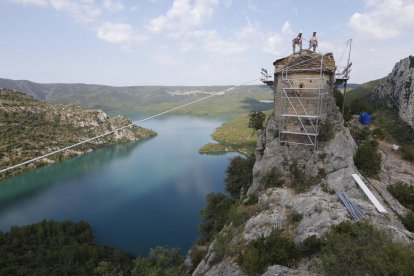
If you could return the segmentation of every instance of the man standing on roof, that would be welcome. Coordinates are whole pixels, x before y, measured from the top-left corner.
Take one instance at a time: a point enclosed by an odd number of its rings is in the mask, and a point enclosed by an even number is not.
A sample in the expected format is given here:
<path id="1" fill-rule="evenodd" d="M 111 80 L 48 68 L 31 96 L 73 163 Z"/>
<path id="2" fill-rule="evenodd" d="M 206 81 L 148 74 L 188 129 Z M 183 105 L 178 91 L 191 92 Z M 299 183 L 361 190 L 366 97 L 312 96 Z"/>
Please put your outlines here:
<path id="1" fill-rule="evenodd" d="M 299 32 L 298 36 L 293 39 L 292 42 L 293 53 L 295 53 L 296 44 L 297 45 L 298 45 L 300 50 L 302 50 L 302 32 Z"/>
<path id="2" fill-rule="evenodd" d="M 316 32 L 313 32 L 313 34 L 309 41 L 309 46 L 308 50 L 311 50 L 309 49 L 313 48 L 313 52 L 315 52 L 316 48 L 318 45 L 318 41 L 316 36 Z"/>

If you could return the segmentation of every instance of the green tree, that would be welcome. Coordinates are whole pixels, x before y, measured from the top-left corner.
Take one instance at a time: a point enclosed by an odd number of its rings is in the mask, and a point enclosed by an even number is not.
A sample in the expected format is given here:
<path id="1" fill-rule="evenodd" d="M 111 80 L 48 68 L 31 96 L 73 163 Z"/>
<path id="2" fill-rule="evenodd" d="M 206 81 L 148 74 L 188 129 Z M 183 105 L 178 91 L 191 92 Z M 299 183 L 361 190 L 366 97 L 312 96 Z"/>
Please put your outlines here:
<path id="1" fill-rule="evenodd" d="M 255 130 L 262 129 L 263 127 L 263 123 L 265 119 L 265 115 L 263 112 L 259 111 L 251 111 L 249 114 L 249 122 L 248 126 L 249 128 L 253 128 Z"/>
<path id="2" fill-rule="evenodd" d="M 381 168 L 381 156 L 378 152 L 378 142 L 372 140 L 361 143 L 358 148 L 356 153 L 354 157 L 354 160 L 356 167 L 369 177 L 373 177 L 377 175 Z"/>
<path id="3" fill-rule="evenodd" d="M 175 248 L 169 249 L 165 247 L 158 247 L 150 249 L 148 258 L 139 257 L 135 260 L 135 264 L 132 270 L 132 275 L 141 276 L 148 276 L 146 275 L 155 276 L 176 276 L 187 275 L 182 271 L 183 257 L 179 254 L 179 250 Z"/>
<path id="4" fill-rule="evenodd" d="M 214 234 L 219 232 L 223 227 L 226 222 L 228 210 L 229 210 L 233 202 L 229 197 L 222 193 L 209 193 L 206 198 L 206 204 L 204 208 L 200 212 L 201 217 L 202 221 L 199 225 L 199 230 L 205 237 L 208 240 L 212 238 Z"/>
<path id="5" fill-rule="evenodd" d="M 242 187 L 246 191 L 250 186 L 252 182 L 253 178 L 252 172 L 255 161 L 255 155 L 251 155 L 246 158 L 239 156 L 232 158 L 226 170 L 226 176 L 224 181 L 225 183 L 225 187 L 226 191 L 230 193 L 233 198 L 239 198 Z"/>

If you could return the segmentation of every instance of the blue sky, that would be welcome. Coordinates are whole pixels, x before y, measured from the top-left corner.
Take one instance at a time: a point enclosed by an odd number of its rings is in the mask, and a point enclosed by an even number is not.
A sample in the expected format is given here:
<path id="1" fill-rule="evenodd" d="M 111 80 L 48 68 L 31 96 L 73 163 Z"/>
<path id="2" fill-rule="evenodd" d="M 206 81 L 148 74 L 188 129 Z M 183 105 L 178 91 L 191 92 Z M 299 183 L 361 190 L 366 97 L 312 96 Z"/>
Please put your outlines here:
<path id="1" fill-rule="evenodd" d="M 303 31 L 305 39 L 309 39 L 313 30 L 317 31 L 320 45 L 318 51 L 333 52 L 339 66 L 344 66 L 346 62 L 345 46 L 348 39 L 353 38 L 351 59 L 353 63 L 351 82 L 361 83 L 384 76 L 390 72 L 397 61 L 414 53 L 414 0 L 338 0 L 334 1 L 316 0 L 145 0 L 139 1 L 117 0 L 0 0 L 0 78 L 25 79 L 43 83 L 60 82 L 72 82 L 93 83 L 123 86 L 130 85 L 213 85 L 238 84 L 259 77 L 260 67 L 272 71 L 272 61 L 291 53 L 291 41 L 298 31 Z"/>

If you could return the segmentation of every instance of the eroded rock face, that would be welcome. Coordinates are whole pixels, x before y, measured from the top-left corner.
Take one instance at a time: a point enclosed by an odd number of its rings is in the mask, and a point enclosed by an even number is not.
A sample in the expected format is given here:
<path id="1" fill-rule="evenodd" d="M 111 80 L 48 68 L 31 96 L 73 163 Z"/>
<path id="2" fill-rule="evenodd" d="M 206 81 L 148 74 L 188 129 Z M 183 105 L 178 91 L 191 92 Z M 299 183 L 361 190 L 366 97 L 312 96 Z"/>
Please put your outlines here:
<path id="1" fill-rule="evenodd" d="M 332 227 L 346 220 L 353 220 L 348 210 L 339 199 L 335 192 L 343 192 L 351 201 L 362 209 L 366 218 L 375 226 L 388 232 L 393 241 L 408 243 L 414 241 L 414 235 L 406 230 L 399 220 L 398 215 L 404 214 L 404 208 L 400 204 L 398 210 L 393 210 L 389 194 L 386 189 L 388 182 L 383 185 L 378 181 L 372 179 L 366 180 L 370 189 L 387 210 L 387 215 L 379 213 L 353 179 L 352 174 L 360 174 L 353 161 L 357 146 L 350 133 L 338 120 L 334 120 L 336 127 L 334 137 L 330 140 L 320 144 L 318 150 L 310 151 L 307 147 L 281 145 L 275 132 L 275 121 L 272 117 L 268 122 L 267 128 L 259 133 L 256 150 L 256 162 L 253 169 L 253 183 L 246 194 L 258 194 L 259 213 L 248 219 L 241 230 L 233 236 L 233 241 L 237 240 L 238 244 L 246 245 L 251 241 L 263 236 L 267 236 L 275 229 L 280 228 L 293 237 L 295 243 L 299 244 L 312 235 L 320 237 Z M 214 248 L 210 246 L 209 252 L 192 275 L 245 275 L 235 263 L 225 259 L 219 263 L 214 263 Z M 297 163 L 299 168 L 303 170 L 307 178 L 312 184 L 305 192 L 297 193 L 291 186 L 289 173 L 287 167 L 294 159 Z M 297 269 L 292 269 L 278 265 L 269 267 L 263 275 L 312 275 L 310 262 Z M 278 171 L 285 182 L 284 187 L 264 189 L 260 179 L 272 170 Z M 292 213 L 300 214 L 301 218 L 297 221 L 292 220 Z M 383 161 L 383 172 L 384 165 L 389 163 Z"/>
<path id="2" fill-rule="evenodd" d="M 402 120 L 414 126 L 414 57 L 410 56 L 396 63 L 391 73 L 382 81 L 375 88 L 370 97 L 375 100 L 380 100 L 386 103 L 390 107 L 399 106 L 399 115 Z"/>

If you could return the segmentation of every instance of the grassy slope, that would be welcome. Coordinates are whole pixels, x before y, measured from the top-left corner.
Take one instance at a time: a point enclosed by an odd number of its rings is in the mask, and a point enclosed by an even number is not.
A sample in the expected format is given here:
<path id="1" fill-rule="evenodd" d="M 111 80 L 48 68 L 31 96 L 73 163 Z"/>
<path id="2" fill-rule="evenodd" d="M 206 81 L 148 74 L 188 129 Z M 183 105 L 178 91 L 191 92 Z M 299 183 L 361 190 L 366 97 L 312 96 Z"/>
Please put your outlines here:
<path id="1" fill-rule="evenodd" d="M 346 104 L 349 105 L 353 101 L 367 96 L 372 92 L 375 87 L 382 79 L 378 79 L 368 82 L 364 83 L 353 89 L 346 94 Z"/>
<path id="2" fill-rule="evenodd" d="M 240 152 L 244 154 L 248 154 L 253 152 L 256 142 L 257 137 L 255 131 L 248 127 L 249 119 L 248 113 L 245 113 L 234 118 L 224 123 L 214 131 L 211 135 L 214 140 L 219 143 L 209 143 L 200 148 L 199 153 L 211 153 L 230 152 L 235 151 Z M 270 111 L 265 113 L 267 117 L 270 116 Z"/>

